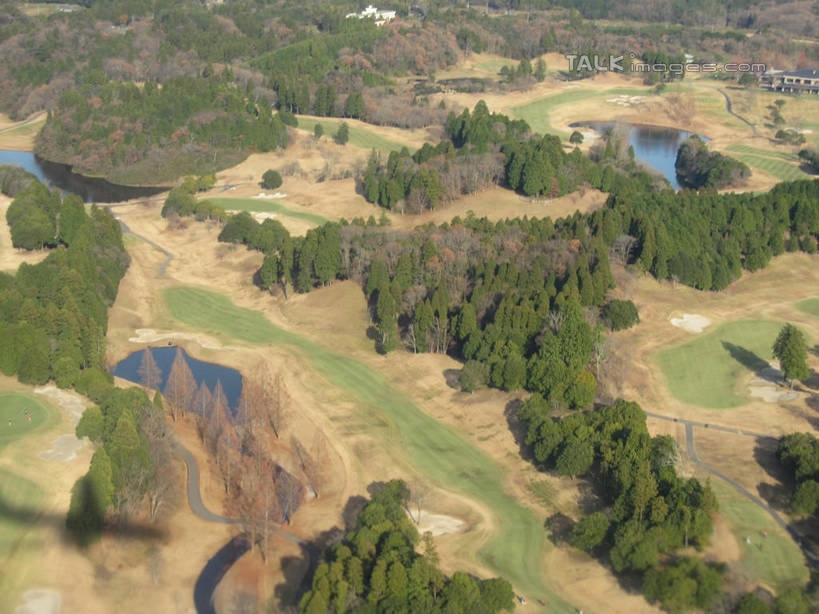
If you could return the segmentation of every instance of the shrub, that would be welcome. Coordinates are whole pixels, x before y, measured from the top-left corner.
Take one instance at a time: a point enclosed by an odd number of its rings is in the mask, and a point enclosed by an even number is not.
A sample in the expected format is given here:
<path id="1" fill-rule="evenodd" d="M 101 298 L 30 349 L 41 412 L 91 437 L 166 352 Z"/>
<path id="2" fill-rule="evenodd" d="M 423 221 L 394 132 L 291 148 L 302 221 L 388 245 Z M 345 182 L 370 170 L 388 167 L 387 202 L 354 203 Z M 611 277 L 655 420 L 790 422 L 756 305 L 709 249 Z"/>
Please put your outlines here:
<path id="1" fill-rule="evenodd" d="M 603 318 L 609 328 L 614 331 L 627 329 L 640 322 L 638 311 L 633 302 L 629 300 L 624 300 L 614 299 L 606 304 L 603 308 L 602 312 Z"/>
<path id="2" fill-rule="evenodd" d="M 268 189 L 274 189 L 280 187 L 282 184 L 282 177 L 277 171 L 270 169 L 263 174 L 262 181 L 263 186 Z"/>
<path id="3" fill-rule="evenodd" d="M 334 138 L 335 142 L 341 145 L 345 145 L 349 140 L 349 127 L 345 121 L 340 126 Z"/>

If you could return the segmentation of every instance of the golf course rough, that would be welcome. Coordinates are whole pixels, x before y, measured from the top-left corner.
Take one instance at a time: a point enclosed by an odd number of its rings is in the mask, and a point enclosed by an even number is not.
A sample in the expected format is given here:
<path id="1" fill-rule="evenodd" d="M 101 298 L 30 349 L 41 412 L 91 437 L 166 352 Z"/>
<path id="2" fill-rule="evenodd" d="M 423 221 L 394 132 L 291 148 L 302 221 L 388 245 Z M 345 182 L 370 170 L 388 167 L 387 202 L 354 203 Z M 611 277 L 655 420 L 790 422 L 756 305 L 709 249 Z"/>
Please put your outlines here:
<path id="1" fill-rule="evenodd" d="M 480 551 L 481 560 L 497 574 L 509 580 L 517 590 L 534 599 L 547 598 L 554 613 L 574 611 L 546 586 L 542 566 L 547 545 L 541 520 L 504 491 L 501 467 L 450 428 L 425 414 L 394 388 L 379 374 L 360 362 L 332 352 L 304 338 L 275 326 L 259 312 L 238 307 L 223 295 L 192 287 L 175 287 L 164 290 L 163 297 L 173 317 L 191 327 L 249 342 L 285 345 L 300 351 L 318 372 L 332 385 L 349 393 L 362 405 L 381 414 L 389 420 L 408 457 L 415 466 L 443 486 L 462 492 L 485 505 L 495 516 L 497 531 Z"/>

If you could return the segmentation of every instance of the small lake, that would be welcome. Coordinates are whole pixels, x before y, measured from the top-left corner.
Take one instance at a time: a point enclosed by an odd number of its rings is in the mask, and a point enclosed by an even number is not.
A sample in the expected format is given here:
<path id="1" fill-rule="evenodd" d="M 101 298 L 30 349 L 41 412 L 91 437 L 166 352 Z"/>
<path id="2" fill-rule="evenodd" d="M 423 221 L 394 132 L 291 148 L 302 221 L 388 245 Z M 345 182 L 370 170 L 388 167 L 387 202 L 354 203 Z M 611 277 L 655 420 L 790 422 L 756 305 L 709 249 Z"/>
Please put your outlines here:
<path id="1" fill-rule="evenodd" d="M 63 191 L 78 195 L 87 203 L 111 203 L 140 198 L 147 198 L 165 191 L 169 188 L 157 187 L 142 187 L 124 186 L 111 183 L 104 179 L 88 177 L 72 172 L 69 165 L 50 162 L 38 157 L 32 152 L 0 150 L 0 165 L 7 164 L 14 164 L 19 166 L 38 177 L 40 181 Z"/>
<path id="2" fill-rule="evenodd" d="M 680 186 L 677 180 L 675 166 L 677 152 L 681 143 L 694 134 L 685 130 L 647 125 L 612 122 L 576 122 L 569 126 L 573 128 L 589 128 L 602 134 L 615 128 L 623 130 L 627 137 L 627 141 L 634 149 L 636 159 L 654 168 L 666 177 L 674 190 L 679 190 Z M 709 139 L 702 137 L 705 142 Z"/>
<path id="3" fill-rule="evenodd" d="M 189 366 L 198 386 L 203 382 L 212 392 L 217 384 L 220 380 L 229 405 L 235 412 L 242 389 L 242 377 L 239 371 L 219 364 L 200 361 L 186 354 L 184 350 L 175 346 L 162 346 L 150 349 L 155 361 L 161 372 L 161 381 L 160 388 L 164 390 L 177 349 L 181 351 Z M 138 371 L 143 359 L 144 349 L 131 354 L 116 365 L 112 375 L 137 383 L 142 383 Z"/>

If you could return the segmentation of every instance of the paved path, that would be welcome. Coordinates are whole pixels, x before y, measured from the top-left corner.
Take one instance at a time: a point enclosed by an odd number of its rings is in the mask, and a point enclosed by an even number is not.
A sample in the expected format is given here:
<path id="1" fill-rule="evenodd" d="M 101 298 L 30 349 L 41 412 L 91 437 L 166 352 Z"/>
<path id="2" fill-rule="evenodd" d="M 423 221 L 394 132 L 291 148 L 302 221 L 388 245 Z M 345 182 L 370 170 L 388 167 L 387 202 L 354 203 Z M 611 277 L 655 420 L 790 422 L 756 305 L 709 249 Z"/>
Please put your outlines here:
<path id="1" fill-rule="evenodd" d="M 173 259 L 174 255 L 158 244 L 148 238 L 133 232 L 122 220 L 117 217 L 123 232 L 128 233 L 140 239 L 161 252 L 166 256 L 166 259 L 162 262 L 158 268 L 158 276 L 160 277 L 164 276 L 165 271 L 167 267 Z"/>
<path id="2" fill-rule="evenodd" d="M 194 586 L 194 603 L 197 614 L 215 614 L 213 603 L 214 592 L 224 576 L 234 563 L 250 550 L 251 546 L 244 533 L 233 538 L 210 558 L 200 573 Z M 200 489 L 200 475 L 197 461 L 190 451 L 177 441 L 172 444 L 185 463 L 187 471 L 187 495 L 189 506 L 194 514 L 205 521 L 223 524 L 238 524 L 240 519 L 227 517 L 214 513 L 203 504 Z M 315 546 L 277 525 L 272 531 L 286 540 L 299 545 L 309 559 L 309 568 L 303 580 L 302 590 L 307 590 L 314 570 L 319 560 L 319 550 Z"/>
<path id="3" fill-rule="evenodd" d="M 801 538 L 776 511 L 766 502 L 749 491 L 739 483 L 713 468 L 699 458 L 696 451 L 694 432 L 694 427 L 706 428 L 722 432 L 759 439 L 777 441 L 778 438 L 740 429 L 666 416 L 649 412 L 645 412 L 648 417 L 679 423 L 685 426 L 686 443 L 687 453 L 692 462 L 701 467 L 707 472 L 724 481 L 734 488 L 768 513 L 778 525 L 786 531 L 800 548 L 811 566 L 819 567 L 819 560 L 803 543 Z"/>
<path id="4" fill-rule="evenodd" d="M 15 124 L 6 128 L 0 129 L 0 133 L 11 131 L 23 126 L 33 123 L 42 119 L 47 114 L 43 113 L 39 113 L 26 120 Z"/>
<path id="5" fill-rule="evenodd" d="M 744 123 L 750 127 L 753 133 L 754 137 L 759 137 L 755 124 L 752 123 L 743 117 L 734 112 L 732 108 L 732 103 L 730 98 L 728 94 L 721 88 L 716 89 L 722 94 L 725 99 L 726 103 L 726 108 L 727 112 Z"/>

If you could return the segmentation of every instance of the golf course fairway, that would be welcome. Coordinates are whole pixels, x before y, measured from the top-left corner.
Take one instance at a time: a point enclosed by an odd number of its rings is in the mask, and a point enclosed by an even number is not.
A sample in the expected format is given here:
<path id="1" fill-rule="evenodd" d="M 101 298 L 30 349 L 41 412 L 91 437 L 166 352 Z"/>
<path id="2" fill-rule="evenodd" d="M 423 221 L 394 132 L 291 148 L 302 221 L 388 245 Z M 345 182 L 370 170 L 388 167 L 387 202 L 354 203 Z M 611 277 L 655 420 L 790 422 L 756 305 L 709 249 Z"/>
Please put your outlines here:
<path id="1" fill-rule="evenodd" d="M 379 374 L 360 362 L 329 351 L 314 343 L 274 325 L 259 312 L 237 307 L 224 295 L 189 287 L 175 287 L 163 291 L 163 297 L 174 318 L 196 329 L 250 342 L 286 345 L 297 349 L 330 384 L 349 393 L 362 405 L 381 414 L 391 422 L 391 432 L 416 467 L 443 486 L 462 492 L 492 510 L 497 528 L 493 536 L 480 551 L 481 560 L 496 573 L 510 581 L 516 589 L 531 599 L 547 599 L 552 612 L 573 612 L 571 608 L 545 585 L 542 568 L 546 545 L 544 528 L 538 518 L 504 491 L 501 467 L 449 427 L 428 416 L 395 389 Z"/>

